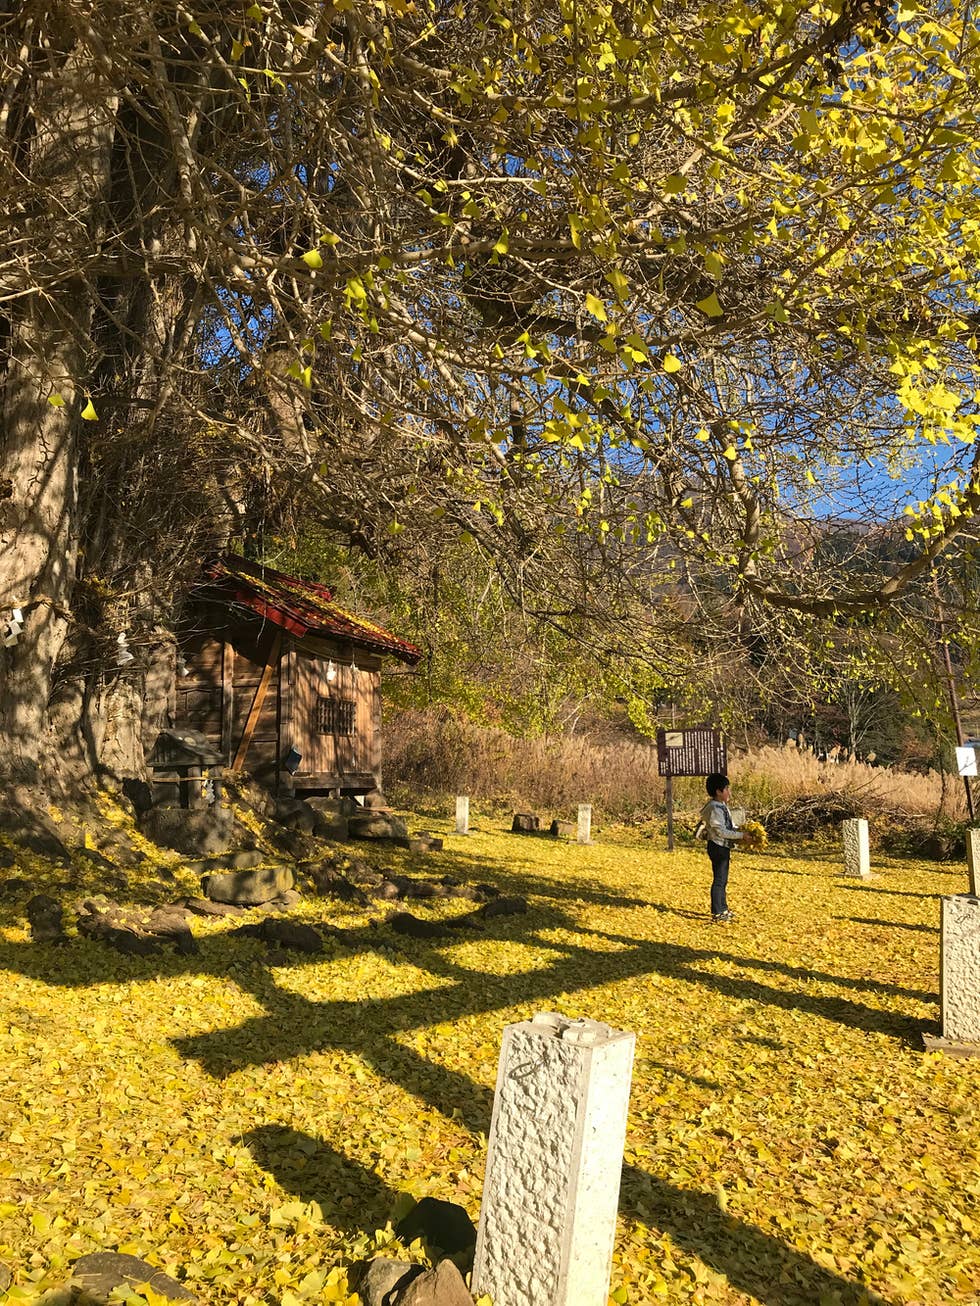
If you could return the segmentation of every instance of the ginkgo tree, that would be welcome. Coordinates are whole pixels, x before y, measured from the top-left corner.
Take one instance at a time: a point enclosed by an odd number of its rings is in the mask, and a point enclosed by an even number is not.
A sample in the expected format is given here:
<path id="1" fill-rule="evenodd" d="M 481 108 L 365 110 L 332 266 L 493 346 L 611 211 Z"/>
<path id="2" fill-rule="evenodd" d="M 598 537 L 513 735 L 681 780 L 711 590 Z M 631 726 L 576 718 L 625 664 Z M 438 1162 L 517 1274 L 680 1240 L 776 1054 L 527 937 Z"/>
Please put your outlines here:
<path id="1" fill-rule="evenodd" d="M 980 28 L 966 2 L 586 3 L 582 0 L 339 0 L 335 3 L 271 0 L 233 7 L 189 0 L 28 0 L 0 20 L 0 135 L 4 244 L 0 286 L 3 322 L 2 608 L 22 614 L 24 630 L 3 650 L 2 767 L 33 777 L 52 727 L 93 767 L 103 754 L 107 693 L 132 714 L 146 673 L 166 661 L 175 587 L 204 549 L 236 537 L 253 539 L 303 506 L 343 538 L 375 554 L 411 520 L 470 537 L 498 562 L 518 598 L 552 582 L 566 540 L 587 536 L 589 594 L 610 574 L 633 576 L 655 644 L 658 614 L 642 603 L 651 575 L 682 575 L 686 598 L 710 591 L 718 631 L 742 630 L 785 608 L 828 620 L 905 602 L 952 540 L 968 538 L 980 499 L 977 434 Z M 846 556 L 828 564 L 827 522 L 854 521 Z M 141 655 L 121 674 L 107 655 L 120 632 Z"/>

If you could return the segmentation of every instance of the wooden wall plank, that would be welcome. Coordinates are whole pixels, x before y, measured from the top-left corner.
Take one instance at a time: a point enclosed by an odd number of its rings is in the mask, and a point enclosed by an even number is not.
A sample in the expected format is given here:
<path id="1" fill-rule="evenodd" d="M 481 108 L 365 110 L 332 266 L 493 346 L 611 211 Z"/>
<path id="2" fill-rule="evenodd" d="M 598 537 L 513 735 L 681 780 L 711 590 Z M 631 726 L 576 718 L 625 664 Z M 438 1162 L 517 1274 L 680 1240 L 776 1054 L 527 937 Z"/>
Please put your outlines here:
<path id="1" fill-rule="evenodd" d="M 241 771 L 255 727 L 259 718 L 273 672 L 277 670 L 282 640 L 282 631 L 277 629 L 267 657 L 262 679 L 256 690 L 249 715 L 231 767 L 232 771 Z"/>

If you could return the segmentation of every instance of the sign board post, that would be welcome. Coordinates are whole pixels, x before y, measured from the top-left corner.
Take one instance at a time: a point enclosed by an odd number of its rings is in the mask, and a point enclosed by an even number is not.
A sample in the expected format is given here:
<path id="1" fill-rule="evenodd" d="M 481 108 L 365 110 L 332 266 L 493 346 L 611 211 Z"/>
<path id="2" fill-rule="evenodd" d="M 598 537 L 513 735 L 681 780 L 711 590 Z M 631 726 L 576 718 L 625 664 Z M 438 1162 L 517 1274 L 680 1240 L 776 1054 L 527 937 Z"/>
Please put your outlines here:
<path id="1" fill-rule="evenodd" d="M 679 776 L 707 776 L 714 773 L 724 773 L 727 768 L 726 746 L 720 731 L 709 725 L 676 729 L 662 729 L 657 732 L 658 773 L 665 778 L 665 792 L 667 811 L 667 849 L 674 851 L 673 808 L 673 778 Z"/>

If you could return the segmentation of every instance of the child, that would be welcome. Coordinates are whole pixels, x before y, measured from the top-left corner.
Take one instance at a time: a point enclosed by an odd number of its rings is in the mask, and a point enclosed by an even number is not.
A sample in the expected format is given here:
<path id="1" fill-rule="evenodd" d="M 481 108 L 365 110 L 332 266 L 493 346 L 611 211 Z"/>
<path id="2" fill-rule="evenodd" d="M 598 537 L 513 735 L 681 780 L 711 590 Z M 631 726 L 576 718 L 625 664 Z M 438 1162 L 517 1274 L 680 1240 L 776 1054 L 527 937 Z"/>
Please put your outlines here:
<path id="1" fill-rule="evenodd" d="M 711 905 L 712 922 L 718 924 L 727 923 L 734 919 L 733 913 L 728 909 L 726 893 L 732 844 L 744 838 L 743 832 L 735 829 L 728 805 L 731 795 L 729 777 L 716 773 L 706 777 L 706 787 L 709 799 L 702 810 L 701 817 L 706 832 L 708 853 L 712 868 Z"/>

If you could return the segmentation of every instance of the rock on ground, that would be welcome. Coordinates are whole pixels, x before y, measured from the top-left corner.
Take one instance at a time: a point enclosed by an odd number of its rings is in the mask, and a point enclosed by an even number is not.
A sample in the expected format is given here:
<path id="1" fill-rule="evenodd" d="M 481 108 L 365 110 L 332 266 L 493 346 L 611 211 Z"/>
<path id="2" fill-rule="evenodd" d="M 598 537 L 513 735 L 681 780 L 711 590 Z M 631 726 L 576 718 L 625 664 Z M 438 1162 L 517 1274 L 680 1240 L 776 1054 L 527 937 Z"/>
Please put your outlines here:
<path id="1" fill-rule="evenodd" d="M 475 1248 L 477 1231 L 466 1210 L 458 1204 L 434 1197 L 423 1197 L 396 1226 L 396 1233 L 407 1244 L 420 1237 L 426 1242 L 451 1255 Z"/>
<path id="2" fill-rule="evenodd" d="M 266 941 L 284 948 L 309 953 L 320 953 L 323 949 L 323 939 L 314 927 L 304 923 L 281 919 L 269 919 L 264 921 L 261 926 L 261 937 Z"/>
<path id="3" fill-rule="evenodd" d="M 244 914 L 245 908 L 228 903 L 214 902 L 207 899 L 190 897 L 182 900 L 182 905 L 195 915 L 209 917 L 215 917 L 236 916 Z"/>
<path id="4" fill-rule="evenodd" d="M 403 818 L 387 813 L 378 811 L 365 813 L 350 818 L 348 824 L 350 837 L 365 840 L 392 840 L 407 841 L 407 827 Z"/>
<path id="5" fill-rule="evenodd" d="M 4 881 L 0 882 L 0 897 L 11 897 L 26 892 L 32 887 L 30 881 L 22 877 L 13 876 Z"/>
<path id="6" fill-rule="evenodd" d="M 449 931 L 442 925 L 435 922 L 425 921 L 407 912 L 395 912 L 388 917 L 386 923 L 392 930 L 399 934 L 420 939 L 434 939 L 448 937 Z"/>
<path id="7" fill-rule="evenodd" d="M 294 887 L 294 876 L 289 867 L 267 867 L 255 870 L 226 872 L 205 877 L 202 882 L 202 890 L 210 900 L 237 905 L 256 905 L 273 900 Z"/>
<path id="8" fill-rule="evenodd" d="M 397 1289 L 392 1306 L 473 1306 L 473 1300 L 456 1265 L 451 1260 L 443 1260 L 434 1269 L 428 1270 L 409 1282 L 406 1287 Z"/>
<path id="9" fill-rule="evenodd" d="M 487 902 L 479 909 L 479 913 L 485 918 L 508 915 L 525 914 L 528 910 L 528 903 L 523 897 L 517 896 L 494 898 Z"/>
<path id="10" fill-rule="evenodd" d="M 64 911 L 62 906 L 57 900 L 46 894 L 36 894 L 25 904 L 25 912 L 31 927 L 32 939 L 36 942 L 59 942 L 64 939 L 63 924 Z"/>
<path id="11" fill-rule="evenodd" d="M 411 1280 L 422 1273 L 424 1267 L 408 1262 L 379 1257 L 363 1264 L 353 1284 L 362 1306 L 390 1306 L 394 1290 L 406 1287 Z"/>
<path id="12" fill-rule="evenodd" d="M 156 1294 L 170 1300 L 196 1302 L 197 1298 L 178 1282 L 157 1268 L 134 1256 L 111 1252 L 84 1255 L 72 1266 L 71 1283 L 81 1289 L 94 1301 L 107 1302 L 114 1289 L 126 1285 L 133 1287 L 147 1282 Z"/>
<path id="13" fill-rule="evenodd" d="M 512 832 L 523 833 L 536 833 L 540 832 L 540 819 L 536 814 L 526 813 L 516 813 L 513 818 L 512 827 Z"/>
<path id="14" fill-rule="evenodd" d="M 226 853 L 241 833 L 230 810 L 213 806 L 205 809 L 188 809 L 164 807 L 154 807 L 141 816 L 139 823 L 141 833 L 159 845 L 193 856 L 203 856 Z"/>

